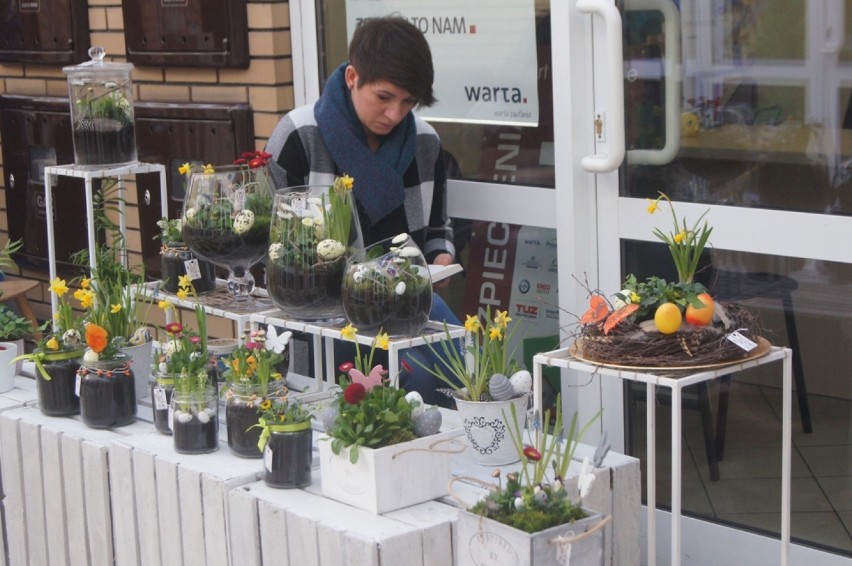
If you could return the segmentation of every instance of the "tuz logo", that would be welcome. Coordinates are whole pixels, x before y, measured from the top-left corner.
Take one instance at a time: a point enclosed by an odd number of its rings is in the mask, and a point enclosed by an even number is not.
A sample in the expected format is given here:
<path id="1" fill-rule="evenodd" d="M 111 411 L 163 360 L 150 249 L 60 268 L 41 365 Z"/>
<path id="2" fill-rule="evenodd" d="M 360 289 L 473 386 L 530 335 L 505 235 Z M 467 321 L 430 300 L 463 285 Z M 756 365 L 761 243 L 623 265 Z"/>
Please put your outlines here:
<path id="1" fill-rule="evenodd" d="M 534 305 L 526 305 L 519 302 L 516 306 L 516 315 L 527 318 L 537 318 L 538 314 L 539 307 Z"/>
<path id="2" fill-rule="evenodd" d="M 463 87 L 468 101 L 475 102 L 488 102 L 503 103 L 526 104 L 528 99 L 523 96 L 519 88 L 500 86 L 472 85 L 466 85 Z"/>
<path id="3" fill-rule="evenodd" d="M 524 294 L 528 293 L 530 289 L 530 284 L 528 280 L 524 279 L 519 282 L 518 288 L 521 293 Z"/>

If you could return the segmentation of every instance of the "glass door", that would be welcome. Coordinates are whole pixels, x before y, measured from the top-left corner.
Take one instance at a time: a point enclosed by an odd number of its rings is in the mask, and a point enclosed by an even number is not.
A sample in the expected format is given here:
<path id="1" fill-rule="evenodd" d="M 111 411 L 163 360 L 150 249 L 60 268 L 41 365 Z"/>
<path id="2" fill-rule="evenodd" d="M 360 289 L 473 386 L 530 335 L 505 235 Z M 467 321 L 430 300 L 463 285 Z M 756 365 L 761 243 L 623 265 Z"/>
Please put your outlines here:
<path id="1" fill-rule="evenodd" d="M 652 236 L 654 227 L 670 229 L 670 216 L 647 214 L 648 201 L 664 191 L 673 201 L 679 217 L 695 220 L 705 212 L 713 230 L 710 247 L 702 259 L 699 278 L 718 300 L 740 302 L 759 315 L 765 334 L 773 343 L 793 347 L 795 372 L 792 508 L 793 561 L 814 556 L 820 564 L 849 564 L 852 556 L 852 382 L 849 378 L 852 310 L 852 252 L 848 244 L 852 230 L 852 133 L 852 73 L 849 37 L 852 2 L 729 0 L 618 0 L 617 5 L 622 17 L 625 159 L 618 173 L 597 174 L 589 186 L 596 203 L 598 288 L 618 291 L 626 274 L 677 279 L 667 248 Z M 698 390 L 684 412 L 683 509 L 688 518 L 683 531 L 684 561 L 693 564 L 775 564 L 778 556 L 769 541 L 780 533 L 780 374 L 774 368 L 737 374 L 729 384 L 714 384 L 706 398 Z M 605 407 L 623 407 L 623 451 L 642 457 L 648 440 L 644 437 L 645 391 L 616 387 L 599 391 Z M 666 398 L 657 397 L 658 447 L 668 439 Z M 657 495 L 669 494 L 670 461 L 658 461 Z M 587 22 L 596 48 L 601 24 Z M 658 548 L 668 547 L 667 530 L 658 531 Z M 598 91 L 590 111 L 572 104 L 575 113 L 597 112 Z M 587 48 L 572 38 L 569 50 Z M 610 436 L 619 418 L 609 416 Z"/>

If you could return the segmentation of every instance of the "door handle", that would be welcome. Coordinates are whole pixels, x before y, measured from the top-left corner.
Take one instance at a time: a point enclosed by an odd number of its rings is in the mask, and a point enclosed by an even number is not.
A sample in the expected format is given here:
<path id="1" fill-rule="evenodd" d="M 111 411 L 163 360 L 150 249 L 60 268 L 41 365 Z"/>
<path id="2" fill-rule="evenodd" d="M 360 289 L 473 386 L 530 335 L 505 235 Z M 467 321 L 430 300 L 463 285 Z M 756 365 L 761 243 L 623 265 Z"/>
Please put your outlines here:
<path id="1" fill-rule="evenodd" d="M 665 82 L 665 143 L 661 149 L 633 149 L 627 151 L 628 163 L 632 165 L 664 165 L 670 163 L 680 151 L 680 103 L 681 67 L 679 62 L 680 38 L 679 12 L 672 0 L 628 0 L 625 4 L 625 11 L 653 10 L 662 12 L 664 19 L 663 28 L 666 46 L 663 61 L 663 74 L 662 78 Z"/>
<path id="2" fill-rule="evenodd" d="M 611 0 L 578 0 L 576 5 L 579 12 L 599 16 L 604 25 L 605 59 L 604 71 L 606 87 L 609 94 L 609 109 L 595 109 L 594 115 L 607 115 L 606 148 L 609 153 L 597 153 L 581 158 L 580 164 L 587 172 L 604 173 L 615 171 L 623 162 L 625 154 L 624 86 L 623 81 L 622 26 L 620 13 Z"/>

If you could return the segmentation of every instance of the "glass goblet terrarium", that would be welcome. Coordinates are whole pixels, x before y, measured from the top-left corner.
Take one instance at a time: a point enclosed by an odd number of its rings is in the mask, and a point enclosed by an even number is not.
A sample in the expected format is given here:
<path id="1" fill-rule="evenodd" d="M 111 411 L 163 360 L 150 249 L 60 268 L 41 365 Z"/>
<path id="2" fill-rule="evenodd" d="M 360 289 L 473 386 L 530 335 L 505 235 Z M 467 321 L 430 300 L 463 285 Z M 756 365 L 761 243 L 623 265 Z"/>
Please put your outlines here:
<path id="1" fill-rule="evenodd" d="M 196 166 L 192 168 L 182 213 L 182 235 L 186 244 L 197 256 L 229 270 L 228 289 L 237 301 L 246 301 L 256 286 L 250 268 L 264 257 L 267 250 L 272 199 L 270 188 L 270 178 L 265 159 L 257 159 L 241 165 L 217 166 Z"/>

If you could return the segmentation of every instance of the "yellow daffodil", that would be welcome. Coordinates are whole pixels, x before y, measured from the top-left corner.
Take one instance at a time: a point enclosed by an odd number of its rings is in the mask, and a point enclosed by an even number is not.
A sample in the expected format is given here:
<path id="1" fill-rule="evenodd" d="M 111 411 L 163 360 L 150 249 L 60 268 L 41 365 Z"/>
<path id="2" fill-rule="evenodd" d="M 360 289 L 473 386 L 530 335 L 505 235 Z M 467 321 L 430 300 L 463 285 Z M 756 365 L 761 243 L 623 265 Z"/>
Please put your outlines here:
<path id="1" fill-rule="evenodd" d="M 52 337 L 47 341 L 46 346 L 47 348 L 54 351 L 59 349 L 59 343 L 56 337 Z"/>
<path id="2" fill-rule="evenodd" d="M 50 291 L 57 295 L 57 297 L 62 297 L 67 293 L 68 289 L 66 281 L 57 277 L 51 281 L 50 286 Z"/>
<path id="3" fill-rule="evenodd" d="M 480 331 L 481 327 L 480 321 L 478 317 L 474 315 L 467 315 L 464 325 L 466 331 L 470 333 L 474 333 Z"/>
<path id="4" fill-rule="evenodd" d="M 86 288 L 79 288 L 74 291 L 73 296 L 75 299 L 82 302 L 84 296 L 86 296 L 88 292 Z"/>
<path id="5" fill-rule="evenodd" d="M 189 295 L 189 291 L 186 287 L 182 287 L 177 291 L 176 296 L 180 299 L 186 299 Z"/>
<path id="6" fill-rule="evenodd" d="M 110 311 L 112 314 L 119 313 L 122 309 L 122 305 L 120 304 L 111 304 L 111 308 Z"/>
<path id="7" fill-rule="evenodd" d="M 492 340 L 501 340 L 503 339 L 501 328 L 494 326 L 489 329 L 489 338 Z"/>
<path id="8" fill-rule="evenodd" d="M 88 277 L 83 277 L 80 282 L 80 288 L 83 289 L 89 289 L 91 281 Z"/>
<path id="9" fill-rule="evenodd" d="M 268 399 L 264 399 L 260 404 L 259 406 L 261 410 L 269 410 L 271 407 L 271 401 Z"/>
<path id="10" fill-rule="evenodd" d="M 95 299 L 95 295 L 93 291 L 89 290 L 84 293 L 84 294 L 79 300 L 82 308 L 87 309 L 91 308 L 94 304 Z"/>
<path id="11" fill-rule="evenodd" d="M 502 311 L 498 310 L 494 318 L 494 322 L 499 328 L 503 329 L 508 327 L 508 323 L 512 320 L 508 315 L 508 311 Z"/>
<path id="12" fill-rule="evenodd" d="M 675 243 L 679 244 L 683 242 L 686 237 L 686 233 L 685 231 L 681 231 L 675 235 L 673 239 Z"/>
<path id="13" fill-rule="evenodd" d="M 660 198 L 654 200 L 648 199 L 646 199 L 650 202 L 647 208 L 648 213 L 652 214 L 656 212 L 658 209 L 659 202 Z"/>
<path id="14" fill-rule="evenodd" d="M 208 163 L 204 166 L 203 173 L 205 175 L 211 175 L 216 172 L 213 166 L 213 165 Z"/>
<path id="15" fill-rule="evenodd" d="M 342 176 L 342 182 L 344 186 L 347 190 L 351 190 L 353 187 L 354 183 L 354 179 L 350 176 L 346 174 Z"/>
<path id="16" fill-rule="evenodd" d="M 187 288 L 187 291 L 192 285 L 192 281 L 193 281 L 191 276 L 187 274 L 179 276 L 179 288 Z"/>
<path id="17" fill-rule="evenodd" d="M 388 350 L 389 346 L 389 337 L 387 333 L 383 333 L 381 334 L 377 334 L 374 340 L 374 344 L 378 347 L 384 350 Z"/>
<path id="18" fill-rule="evenodd" d="M 341 331 L 341 338 L 348 340 L 355 341 L 356 339 L 357 328 L 356 328 L 351 324 L 347 324 Z"/>
<path id="19" fill-rule="evenodd" d="M 246 357 L 246 361 L 253 372 L 257 367 L 257 359 L 254 355 Z"/>
<path id="20" fill-rule="evenodd" d="M 168 300 L 160 300 L 158 303 L 158 307 L 163 310 L 165 311 L 170 309 L 173 307 L 172 303 Z"/>
<path id="21" fill-rule="evenodd" d="M 180 174 L 184 175 L 188 173 L 190 169 L 190 163 L 186 162 L 180 166 L 178 170 Z"/>

